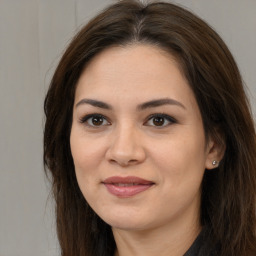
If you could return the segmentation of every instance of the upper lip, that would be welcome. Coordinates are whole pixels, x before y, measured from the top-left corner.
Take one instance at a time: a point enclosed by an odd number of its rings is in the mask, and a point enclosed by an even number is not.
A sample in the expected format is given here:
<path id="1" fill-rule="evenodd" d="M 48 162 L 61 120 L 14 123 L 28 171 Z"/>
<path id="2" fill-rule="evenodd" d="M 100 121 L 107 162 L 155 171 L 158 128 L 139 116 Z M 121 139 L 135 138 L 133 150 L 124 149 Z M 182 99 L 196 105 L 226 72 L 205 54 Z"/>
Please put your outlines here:
<path id="1" fill-rule="evenodd" d="M 133 184 L 131 183 L 146 185 L 154 184 L 154 182 L 141 178 L 134 176 L 120 177 L 122 176 L 112 176 L 107 178 L 102 182 L 105 184 Z"/>

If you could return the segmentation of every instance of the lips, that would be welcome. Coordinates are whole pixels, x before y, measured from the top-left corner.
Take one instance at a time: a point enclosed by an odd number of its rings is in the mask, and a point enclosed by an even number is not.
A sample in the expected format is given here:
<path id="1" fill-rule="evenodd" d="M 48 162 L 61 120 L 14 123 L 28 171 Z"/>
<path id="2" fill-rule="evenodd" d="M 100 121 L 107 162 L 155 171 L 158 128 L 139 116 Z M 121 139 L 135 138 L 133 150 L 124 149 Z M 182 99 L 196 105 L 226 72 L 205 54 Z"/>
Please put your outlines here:
<path id="1" fill-rule="evenodd" d="M 155 184 L 153 183 L 155 182 L 150 181 L 137 177 L 133 176 L 123 177 L 114 176 L 106 179 L 103 182 L 109 192 L 115 196 L 125 198 L 134 196 L 148 189 Z"/>

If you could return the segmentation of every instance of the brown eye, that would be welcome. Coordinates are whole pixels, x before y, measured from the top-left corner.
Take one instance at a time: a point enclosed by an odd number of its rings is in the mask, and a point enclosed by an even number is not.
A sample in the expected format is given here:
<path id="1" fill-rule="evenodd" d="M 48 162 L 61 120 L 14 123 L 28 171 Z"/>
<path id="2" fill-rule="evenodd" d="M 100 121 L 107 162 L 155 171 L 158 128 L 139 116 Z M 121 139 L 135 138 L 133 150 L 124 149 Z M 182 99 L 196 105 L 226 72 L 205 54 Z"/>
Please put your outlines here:
<path id="1" fill-rule="evenodd" d="M 103 118 L 99 116 L 96 116 L 91 118 L 91 122 L 94 126 L 98 126 L 102 125 L 104 120 L 103 119 Z"/>
<path id="2" fill-rule="evenodd" d="M 165 119 L 162 117 L 154 117 L 152 120 L 153 124 L 156 126 L 163 126 L 165 122 Z"/>
<path id="3" fill-rule="evenodd" d="M 87 126 L 92 127 L 99 127 L 103 126 L 110 125 L 110 124 L 105 117 L 99 114 L 90 114 L 92 115 L 88 115 L 84 117 L 79 121 Z"/>
<path id="4" fill-rule="evenodd" d="M 149 126 L 157 127 L 161 128 L 173 124 L 178 122 L 172 117 L 168 115 L 164 114 L 152 114 L 148 119 L 146 123 L 144 123 L 144 125 Z"/>

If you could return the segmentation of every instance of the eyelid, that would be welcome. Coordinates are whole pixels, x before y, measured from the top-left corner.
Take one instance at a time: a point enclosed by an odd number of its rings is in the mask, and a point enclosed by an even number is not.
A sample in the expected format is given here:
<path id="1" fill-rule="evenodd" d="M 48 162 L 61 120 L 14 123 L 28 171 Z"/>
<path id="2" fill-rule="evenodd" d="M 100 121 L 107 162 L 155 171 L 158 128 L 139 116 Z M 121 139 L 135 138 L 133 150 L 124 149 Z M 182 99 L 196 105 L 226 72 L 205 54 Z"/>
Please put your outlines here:
<path id="1" fill-rule="evenodd" d="M 106 126 L 106 124 L 100 125 L 99 126 L 93 125 L 88 124 L 87 122 L 90 118 L 95 117 L 102 118 L 108 122 L 107 126 L 108 125 L 110 125 L 111 124 L 109 120 L 103 115 L 98 113 L 94 113 L 92 114 L 88 114 L 84 116 L 81 118 L 79 118 L 79 122 L 88 126 L 89 127 L 98 128 L 104 126 Z"/>
<path id="2" fill-rule="evenodd" d="M 149 115 L 143 125 L 148 126 L 156 127 L 159 128 L 163 128 L 172 124 L 178 123 L 177 122 L 177 120 L 171 116 L 167 114 L 163 113 L 156 113 Z M 89 127 L 95 128 L 99 128 L 103 126 L 111 125 L 111 123 L 107 117 L 101 114 L 97 113 L 91 113 L 93 114 L 89 114 L 82 116 L 84 117 L 79 118 L 79 122 Z M 156 125 L 148 124 L 150 120 L 157 117 L 163 118 L 169 123 L 162 125 L 158 126 Z M 87 122 L 90 118 L 94 118 L 92 117 L 96 117 L 104 119 L 106 122 L 107 120 L 107 124 L 96 125 L 90 124 Z"/>
<path id="3" fill-rule="evenodd" d="M 159 117 L 163 118 L 169 122 L 167 125 L 160 126 L 152 125 L 147 125 L 149 126 L 158 127 L 156 128 L 161 128 L 171 125 L 169 124 L 173 124 L 177 123 L 177 120 L 171 116 L 163 113 L 155 113 L 151 115 L 147 118 L 146 122 L 144 122 L 144 125 L 146 125 L 149 121 L 155 117 Z"/>

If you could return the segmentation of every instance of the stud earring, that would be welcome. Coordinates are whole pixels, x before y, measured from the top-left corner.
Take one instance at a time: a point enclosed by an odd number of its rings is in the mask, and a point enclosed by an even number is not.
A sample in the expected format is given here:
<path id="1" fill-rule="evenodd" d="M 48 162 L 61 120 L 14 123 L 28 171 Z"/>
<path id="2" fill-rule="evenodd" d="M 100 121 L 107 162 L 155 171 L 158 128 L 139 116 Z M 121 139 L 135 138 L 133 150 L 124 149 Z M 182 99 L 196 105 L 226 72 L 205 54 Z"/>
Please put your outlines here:
<path id="1" fill-rule="evenodd" d="M 212 163 L 213 166 L 217 167 L 219 162 L 215 160 L 213 160 Z"/>

